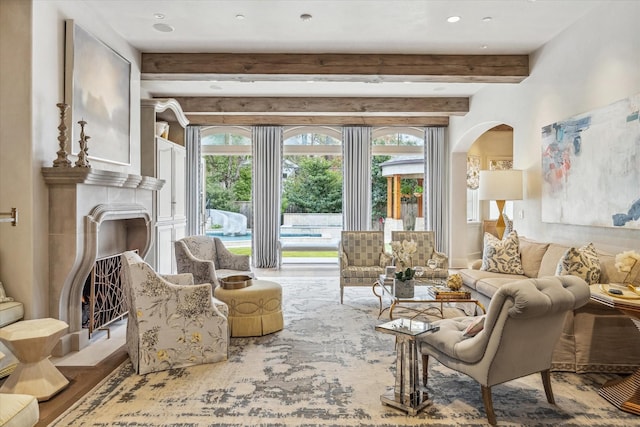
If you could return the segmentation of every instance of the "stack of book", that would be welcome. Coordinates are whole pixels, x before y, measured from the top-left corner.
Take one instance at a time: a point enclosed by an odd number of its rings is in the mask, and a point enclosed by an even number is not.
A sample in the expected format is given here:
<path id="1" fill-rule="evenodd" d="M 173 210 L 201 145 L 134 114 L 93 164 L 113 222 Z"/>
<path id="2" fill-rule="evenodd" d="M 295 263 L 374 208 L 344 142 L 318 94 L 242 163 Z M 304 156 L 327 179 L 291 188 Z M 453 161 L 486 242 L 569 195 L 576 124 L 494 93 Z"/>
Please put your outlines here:
<path id="1" fill-rule="evenodd" d="M 435 294 L 435 298 L 439 300 L 458 299 L 470 299 L 471 296 L 469 291 L 464 291 L 460 290 L 454 291 L 447 288 L 435 288 L 434 292 Z"/>

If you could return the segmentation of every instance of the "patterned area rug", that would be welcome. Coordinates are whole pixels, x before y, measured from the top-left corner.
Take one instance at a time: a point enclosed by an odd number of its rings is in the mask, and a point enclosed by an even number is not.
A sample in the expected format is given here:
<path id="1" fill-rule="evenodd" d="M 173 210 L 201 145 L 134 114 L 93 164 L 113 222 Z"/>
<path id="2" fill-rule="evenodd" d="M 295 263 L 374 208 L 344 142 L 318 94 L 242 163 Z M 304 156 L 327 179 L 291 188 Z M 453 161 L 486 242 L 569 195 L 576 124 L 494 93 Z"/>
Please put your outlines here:
<path id="1" fill-rule="evenodd" d="M 378 301 L 368 288 L 348 288 L 345 292 L 345 304 L 339 304 L 339 287 L 335 278 L 278 278 L 284 289 L 285 329 L 275 334 L 258 338 L 232 338 L 229 361 L 137 376 L 129 362 L 124 363 L 91 392 L 56 420 L 51 426 L 326 426 L 464 426 L 487 425 L 478 383 L 433 361 L 430 368 L 429 393 L 433 403 L 415 418 L 381 404 L 379 396 L 391 388 L 394 381 L 394 338 L 374 331 L 374 326 L 388 319 L 378 319 Z M 557 405 L 547 404 L 539 374 L 493 387 L 494 406 L 499 425 L 546 426 L 550 425 L 621 426 L 640 425 L 640 418 L 617 410 L 597 394 L 598 386 L 613 376 L 561 373 L 553 373 L 552 382 Z M 453 309 L 447 315 L 457 312 Z"/>

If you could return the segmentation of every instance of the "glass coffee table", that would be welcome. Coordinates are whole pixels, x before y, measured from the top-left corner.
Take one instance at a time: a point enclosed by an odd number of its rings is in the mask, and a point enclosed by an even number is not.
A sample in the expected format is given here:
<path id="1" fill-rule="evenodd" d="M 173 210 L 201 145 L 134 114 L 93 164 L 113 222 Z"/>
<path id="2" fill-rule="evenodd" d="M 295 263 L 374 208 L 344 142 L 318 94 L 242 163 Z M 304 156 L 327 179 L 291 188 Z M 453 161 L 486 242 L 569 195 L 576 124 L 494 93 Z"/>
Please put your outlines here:
<path id="1" fill-rule="evenodd" d="M 440 317 L 444 317 L 443 311 L 445 303 L 471 303 L 480 308 L 484 314 L 486 309 L 478 300 L 470 298 L 470 295 L 447 295 L 446 279 L 432 278 L 428 278 L 414 279 L 415 286 L 414 297 L 410 298 L 403 298 L 394 296 L 394 280 L 382 275 L 374 283 L 372 289 L 374 294 L 379 300 L 379 318 L 385 311 L 389 310 L 389 319 L 393 321 L 393 313 L 396 308 L 399 307 L 414 313 L 413 318 L 435 311 L 439 313 Z"/>

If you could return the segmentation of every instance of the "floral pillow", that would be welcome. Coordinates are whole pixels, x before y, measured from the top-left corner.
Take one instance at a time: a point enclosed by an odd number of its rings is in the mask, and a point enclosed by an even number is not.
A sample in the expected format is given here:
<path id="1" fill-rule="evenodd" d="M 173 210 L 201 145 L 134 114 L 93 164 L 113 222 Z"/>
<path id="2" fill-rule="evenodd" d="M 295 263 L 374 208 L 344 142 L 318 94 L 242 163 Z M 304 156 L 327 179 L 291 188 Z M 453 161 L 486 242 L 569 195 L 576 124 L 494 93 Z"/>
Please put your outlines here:
<path id="1" fill-rule="evenodd" d="M 2 282 L 0 282 L 0 303 L 5 302 L 10 302 L 14 301 L 14 299 L 10 297 L 7 297 L 3 286 Z"/>
<path id="2" fill-rule="evenodd" d="M 519 249 L 519 239 L 515 230 L 506 235 L 501 241 L 490 233 L 485 233 L 484 238 L 484 244 L 481 270 L 498 273 L 511 274 L 524 274 Z"/>
<path id="3" fill-rule="evenodd" d="M 586 281 L 588 285 L 599 283 L 601 272 L 600 262 L 593 244 L 590 243 L 578 249 L 572 247 L 568 249 L 561 258 L 558 263 L 556 271 L 556 276 L 567 275 L 574 275 L 580 277 Z"/>

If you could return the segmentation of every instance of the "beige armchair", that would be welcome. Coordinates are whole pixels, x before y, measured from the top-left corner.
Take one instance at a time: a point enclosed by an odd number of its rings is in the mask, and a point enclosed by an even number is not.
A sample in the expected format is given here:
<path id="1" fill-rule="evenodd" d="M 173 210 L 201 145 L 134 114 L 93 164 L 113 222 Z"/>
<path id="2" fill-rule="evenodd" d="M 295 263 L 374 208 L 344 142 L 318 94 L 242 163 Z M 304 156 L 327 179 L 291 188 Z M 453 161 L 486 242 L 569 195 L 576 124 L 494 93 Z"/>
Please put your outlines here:
<path id="1" fill-rule="evenodd" d="M 484 320 L 484 328 L 474 336 L 465 335 L 465 329 L 478 317 L 465 317 L 440 320 L 433 323 L 440 327 L 438 331 L 420 338 L 420 350 L 423 356 L 422 365 L 424 384 L 427 385 L 428 361 L 431 355 L 445 366 L 466 374 L 480 383 L 484 406 L 490 424 L 496 425 L 496 418 L 492 403 L 491 390 L 492 386 L 537 372 L 541 373 L 546 396 L 549 403 L 555 404 L 550 381 L 550 370 L 553 350 L 560 336 L 567 312 L 585 305 L 590 299 L 589 287 L 584 280 L 575 276 L 551 276 L 543 278 L 521 280 L 502 285 L 493 297 Z"/>
<path id="2" fill-rule="evenodd" d="M 372 286 L 375 280 L 378 279 L 379 275 L 384 273 L 384 267 L 391 264 L 391 256 L 384 251 L 384 233 L 381 231 L 342 231 L 341 236 L 341 241 L 339 246 L 340 268 L 340 302 L 343 303 L 344 286 Z"/>
<path id="3" fill-rule="evenodd" d="M 435 235 L 433 231 L 392 231 L 392 241 L 398 241 L 402 242 L 404 240 L 417 242 L 417 250 L 412 259 L 413 266 L 419 266 L 426 267 L 429 260 L 432 259 L 437 262 L 437 267 L 432 271 L 426 268 L 425 271 L 429 273 L 428 277 L 444 278 L 448 277 L 448 255 L 435 251 Z"/>
<path id="4" fill-rule="evenodd" d="M 229 334 L 228 321 L 228 307 L 224 303 L 212 297 L 212 286 L 208 283 L 197 285 L 193 285 L 193 277 L 189 274 L 162 276 L 158 274 L 133 251 L 122 253 L 121 260 L 122 264 L 121 279 L 127 295 L 129 311 L 126 342 L 129 355 L 136 372 L 142 374 L 169 369 L 222 361 L 227 359 Z"/>
<path id="5" fill-rule="evenodd" d="M 253 277 L 248 256 L 235 254 L 226 249 L 223 242 L 218 238 L 206 236 L 190 236 L 179 240 L 174 243 L 176 261 L 177 263 L 177 269 L 179 273 L 189 273 L 193 274 L 195 283 L 210 283 L 216 286 L 219 284 L 218 280 L 233 275 L 243 274 Z"/>

